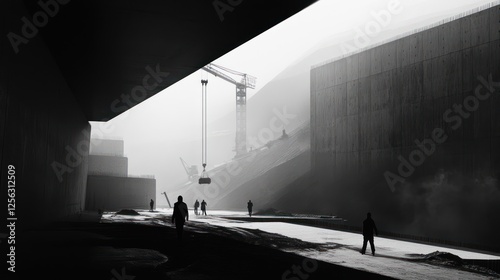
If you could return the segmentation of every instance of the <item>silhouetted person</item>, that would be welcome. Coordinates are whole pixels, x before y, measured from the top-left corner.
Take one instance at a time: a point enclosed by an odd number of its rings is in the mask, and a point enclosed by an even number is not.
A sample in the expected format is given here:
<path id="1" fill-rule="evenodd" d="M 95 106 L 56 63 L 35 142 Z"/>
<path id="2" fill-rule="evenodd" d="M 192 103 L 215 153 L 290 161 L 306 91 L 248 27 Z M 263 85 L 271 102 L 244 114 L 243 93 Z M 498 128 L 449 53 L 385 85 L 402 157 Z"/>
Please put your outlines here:
<path id="1" fill-rule="evenodd" d="M 195 215 L 198 215 L 198 208 L 200 205 L 199 201 L 197 200 L 196 199 L 194 206 L 194 211 Z"/>
<path id="2" fill-rule="evenodd" d="M 175 223 L 177 231 L 178 239 L 182 240 L 183 227 L 185 222 L 189 220 L 188 217 L 188 210 L 187 205 L 183 202 L 183 198 L 182 196 L 178 196 L 178 200 L 179 201 L 174 204 L 174 211 L 172 217 L 172 223 L 176 222 Z"/>
<path id="3" fill-rule="evenodd" d="M 282 136 L 279 138 L 283 139 L 288 138 L 288 136 L 284 128 L 282 131 Z"/>
<path id="4" fill-rule="evenodd" d="M 253 204 L 250 199 L 247 204 L 248 211 L 250 218 L 252 215 L 252 210 Z"/>
<path id="5" fill-rule="evenodd" d="M 367 213 L 367 217 L 363 222 L 363 248 L 362 246 L 361 254 L 365 254 L 367 243 L 369 240 L 372 252 L 372 255 L 375 255 L 374 236 L 374 232 L 378 237 L 378 232 L 375 224 L 372 218 L 371 217 L 371 213 Z"/>
<path id="6" fill-rule="evenodd" d="M 155 200 L 151 199 L 150 204 L 150 211 L 152 212 L 153 211 L 154 201 Z"/>
<path id="7" fill-rule="evenodd" d="M 201 207 L 202 215 L 205 214 L 203 215 L 207 215 L 206 212 L 206 207 L 207 203 L 203 200 L 201 203 Z"/>

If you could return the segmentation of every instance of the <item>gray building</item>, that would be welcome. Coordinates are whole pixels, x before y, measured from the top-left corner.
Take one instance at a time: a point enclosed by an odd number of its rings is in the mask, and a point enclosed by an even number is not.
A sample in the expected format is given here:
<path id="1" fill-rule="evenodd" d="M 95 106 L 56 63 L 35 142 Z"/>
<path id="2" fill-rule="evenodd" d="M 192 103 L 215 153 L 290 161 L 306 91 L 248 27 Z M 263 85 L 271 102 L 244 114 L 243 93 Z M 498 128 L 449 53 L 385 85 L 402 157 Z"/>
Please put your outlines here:
<path id="1" fill-rule="evenodd" d="M 500 174 L 500 7 L 494 6 L 477 10 L 408 35 L 311 68 L 311 156 L 313 172 L 319 183 L 320 192 L 335 213 L 349 218 L 355 225 L 368 210 L 373 212 L 386 230 L 460 240 L 466 242 L 487 242 L 493 240 L 492 221 L 488 220 L 489 213 L 499 210 L 500 196 L 498 181 Z"/>
<path id="2" fill-rule="evenodd" d="M 118 210 L 127 208 L 138 209 L 149 209 L 150 198 L 156 200 L 156 181 L 154 176 L 131 177 L 128 173 L 128 159 L 124 154 L 124 140 L 96 139 L 92 138 L 90 144 L 90 152 L 88 160 L 88 175 L 86 193 L 86 210 L 95 210 L 99 209 L 108 210 Z"/>

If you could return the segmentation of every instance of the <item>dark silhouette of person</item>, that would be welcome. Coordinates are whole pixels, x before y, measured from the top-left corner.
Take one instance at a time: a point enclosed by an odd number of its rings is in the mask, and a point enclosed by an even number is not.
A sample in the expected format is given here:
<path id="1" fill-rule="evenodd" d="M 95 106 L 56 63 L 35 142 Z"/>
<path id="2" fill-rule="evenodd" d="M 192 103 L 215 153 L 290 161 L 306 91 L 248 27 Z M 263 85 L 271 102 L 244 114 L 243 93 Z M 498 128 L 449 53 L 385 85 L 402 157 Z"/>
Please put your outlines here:
<path id="1" fill-rule="evenodd" d="M 186 203 L 183 202 L 183 198 L 182 196 L 178 196 L 178 200 L 174 205 L 174 209 L 172 217 L 172 223 L 176 222 L 175 223 L 177 231 L 178 239 L 182 240 L 183 227 L 185 222 L 189 220 L 188 213 L 188 209 Z"/>
<path id="2" fill-rule="evenodd" d="M 203 215 L 207 215 L 206 212 L 206 207 L 207 203 L 203 200 L 201 203 L 201 207 L 202 215 L 205 214 Z"/>
<path id="3" fill-rule="evenodd" d="M 150 204 L 150 211 L 152 212 L 153 211 L 154 201 L 155 200 L 151 199 Z"/>
<path id="4" fill-rule="evenodd" d="M 196 199 L 194 206 L 194 211 L 195 215 L 198 215 L 198 208 L 200 205 L 199 201 L 197 200 Z"/>
<path id="5" fill-rule="evenodd" d="M 248 211 L 250 218 L 252 215 L 252 210 L 253 204 L 250 199 L 247 204 Z"/>
<path id="6" fill-rule="evenodd" d="M 374 232 L 378 237 L 378 232 L 374 221 L 371 217 L 371 212 L 367 213 L 367 217 L 363 222 L 363 246 L 360 253 L 365 254 L 366 249 L 368 240 L 370 243 L 371 248 L 372 252 L 372 255 L 375 255 L 374 236 Z"/>

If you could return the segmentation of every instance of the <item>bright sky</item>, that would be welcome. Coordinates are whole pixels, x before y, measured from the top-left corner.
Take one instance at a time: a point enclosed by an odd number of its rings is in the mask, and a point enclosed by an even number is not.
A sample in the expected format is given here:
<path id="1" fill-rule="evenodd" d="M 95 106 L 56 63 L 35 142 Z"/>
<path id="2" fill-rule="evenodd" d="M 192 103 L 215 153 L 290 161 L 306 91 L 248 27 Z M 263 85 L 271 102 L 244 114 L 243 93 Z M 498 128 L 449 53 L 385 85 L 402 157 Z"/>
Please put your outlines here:
<path id="1" fill-rule="evenodd" d="M 340 33 L 356 35 L 355 28 L 365 28 L 369 22 L 374 21 L 374 14 L 388 9 L 388 5 L 399 5 L 400 13 L 392 14 L 388 25 L 382 28 L 387 29 L 408 25 L 408 22 L 432 16 L 449 17 L 492 1 L 478 0 L 362 0 L 349 1 L 321 0 L 234 50 L 214 61 L 214 63 L 257 77 L 257 89 L 247 92 L 250 97 L 284 69 L 298 59 L 311 52 L 321 44 L 325 46 L 336 43 L 328 40 Z M 199 130 L 201 121 L 201 70 L 189 76 L 118 117 L 108 122 L 108 133 L 102 135 L 102 131 L 96 123 L 92 123 L 92 135 L 108 138 L 125 140 L 126 153 L 129 157 L 130 173 L 153 173 L 138 167 L 134 169 L 134 161 L 140 157 L 141 149 L 144 145 L 169 145 L 197 138 L 200 134 Z M 209 123 L 231 112 L 235 108 L 234 85 L 208 74 L 209 81 L 208 90 L 208 117 Z M 435 23 L 431 20 L 428 24 Z"/>

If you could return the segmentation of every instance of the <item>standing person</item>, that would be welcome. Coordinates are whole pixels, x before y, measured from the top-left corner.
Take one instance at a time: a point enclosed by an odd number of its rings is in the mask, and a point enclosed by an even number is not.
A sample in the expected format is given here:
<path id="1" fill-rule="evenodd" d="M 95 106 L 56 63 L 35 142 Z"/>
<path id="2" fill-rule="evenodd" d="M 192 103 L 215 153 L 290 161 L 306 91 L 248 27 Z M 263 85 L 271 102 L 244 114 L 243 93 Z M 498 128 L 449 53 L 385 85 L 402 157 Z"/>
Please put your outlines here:
<path id="1" fill-rule="evenodd" d="M 373 219 L 371 217 L 371 212 L 367 213 L 367 217 L 363 222 L 363 245 L 362 249 L 360 253 L 365 255 L 368 240 L 369 241 L 371 247 L 373 257 L 375 254 L 374 238 L 373 234 L 377 235 L 378 237 L 378 232 L 375 224 Z"/>
<path id="2" fill-rule="evenodd" d="M 199 201 L 197 200 L 196 199 L 194 206 L 194 211 L 195 215 L 198 215 L 198 208 L 200 205 Z"/>
<path id="3" fill-rule="evenodd" d="M 248 211 L 250 218 L 252 215 L 252 210 L 253 204 L 250 199 L 247 204 Z"/>
<path id="4" fill-rule="evenodd" d="M 153 211 L 154 201 L 155 200 L 151 199 L 150 204 L 150 211 L 152 212 Z"/>
<path id="5" fill-rule="evenodd" d="M 204 214 L 205 216 L 207 215 L 206 212 L 206 207 L 207 203 L 203 200 L 201 203 L 201 207 L 202 215 Z"/>
<path id="6" fill-rule="evenodd" d="M 176 222 L 175 223 L 177 231 L 178 239 L 182 240 L 183 227 L 185 222 L 189 220 L 188 217 L 188 209 L 186 203 L 183 202 L 183 198 L 182 196 L 178 196 L 178 200 L 179 201 L 174 204 L 174 211 L 172 217 L 172 223 Z"/>

